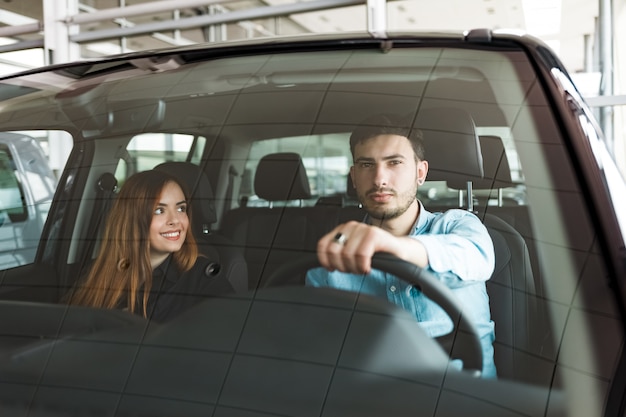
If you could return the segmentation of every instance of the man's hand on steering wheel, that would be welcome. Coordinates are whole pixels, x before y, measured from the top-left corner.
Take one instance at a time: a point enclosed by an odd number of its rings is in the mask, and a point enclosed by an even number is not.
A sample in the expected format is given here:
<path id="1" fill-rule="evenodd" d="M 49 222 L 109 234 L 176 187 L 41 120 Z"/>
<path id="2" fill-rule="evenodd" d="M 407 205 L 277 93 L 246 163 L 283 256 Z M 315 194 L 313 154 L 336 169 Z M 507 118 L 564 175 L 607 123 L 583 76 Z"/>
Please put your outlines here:
<path id="1" fill-rule="evenodd" d="M 343 272 L 366 274 L 371 271 L 371 259 L 375 253 L 382 252 L 391 254 L 398 258 L 414 264 L 422 268 L 428 265 L 428 258 L 425 247 L 417 240 L 404 235 L 397 236 L 381 228 L 360 222 L 351 221 L 338 226 L 319 240 L 317 247 L 317 253 L 320 264 L 329 271 L 337 270 Z"/>

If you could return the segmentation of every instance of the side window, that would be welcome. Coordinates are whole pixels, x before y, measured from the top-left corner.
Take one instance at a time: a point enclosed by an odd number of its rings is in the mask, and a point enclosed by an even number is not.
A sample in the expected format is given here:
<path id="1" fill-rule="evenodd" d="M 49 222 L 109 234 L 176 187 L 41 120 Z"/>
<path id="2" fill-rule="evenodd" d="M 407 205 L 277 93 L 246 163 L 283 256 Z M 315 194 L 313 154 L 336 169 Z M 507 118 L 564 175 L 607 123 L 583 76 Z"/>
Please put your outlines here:
<path id="1" fill-rule="evenodd" d="M 121 158 L 115 173 L 115 176 L 120 184 L 133 173 L 151 169 L 162 162 L 179 161 L 186 161 L 199 164 L 203 152 L 207 145 L 207 141 L 206 137 L 182 134 L 148 133 L 144 133 L 135 136 L 131 139 L 124 154 L 120 156 Z"/>
<path id="2" fill-rule="evenodd" d="M 16 166 L 10 151 L 6 145 L 0 144 L 0 221 L 3 225 L 5 221 L 16 222 L 24 222 L 28 217 L 25 194 L 16 175 Z"/>
<path id="3" fill-rule="evenodd" d="M 254 191 L 254 180 L 257 167 L 261 158 L 272 153 L 287 152 L 294 152 L 300 155 L 307 174 L 312 196 L 311 200 L 304 202 L 305 205 L 314 205 L 320 197 L 346 194 L 347 178 L 352 161 L 349 148 L 349 133 L 343 134 L 334 134 L 279 138 L 258 141 L 252 144 L 244 172 L 240 194 L 240 199 L 247 200 L 249 206 L 265 206 L 269 204 L 258 197 Z"/>
<path id="4" fill-rule="evenodd" d="M 45 151 L 48 147 L 51 136 L 49 131 L 23 132 L 0 132 L 0 269 L 6 269 L 30 263 L 34 261 L 44 225 L 47 219 L 52 199 L 56 189 L 57 179 L 51 168 L 49 156 Z M 65 162 L 59 159 L 59 163 Z"/>

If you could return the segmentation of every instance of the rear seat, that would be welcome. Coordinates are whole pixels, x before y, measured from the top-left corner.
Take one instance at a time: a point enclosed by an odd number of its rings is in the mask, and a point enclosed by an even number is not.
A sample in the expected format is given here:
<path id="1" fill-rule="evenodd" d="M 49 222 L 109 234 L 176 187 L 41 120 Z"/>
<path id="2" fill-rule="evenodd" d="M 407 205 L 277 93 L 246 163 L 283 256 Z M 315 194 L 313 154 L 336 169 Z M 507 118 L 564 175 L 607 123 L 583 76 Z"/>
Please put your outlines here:
<path id="1" fill-rule="evenodd" d="M 320 197 L 316 203 L 316 207 L 336 208 L 336 213 L 329 212 L 329 216 L 334 217 L 336 225 L 347 222 L 351 220 L 358 221 L 362 221 L 365 219 L 366 213 L 362 208 L 358 200 L 355 188 L 354 187 L 349 173 L 346 178 L 346 193 Z"/>
<path id="2" fill-rule="evenodd" d="M 296 205 L 312 197 L 308 178 L 302 161 L 298 153 L 272 153 L 263 157 L 259 162 L 254 180 L 255 195 L 268 202 L 269 207 L 241 207 L 228 211 L 224 216 L 220 230 L 242 249 L 248 265 L 249 281 L 249 288 L 253 289 L 264 285 L 265 281 L 277 267 L 294 258 L 302 251 L 315 252 L 317 243 L 320 237 L 332 229 L 336 223 L 337 208 L 333 207 L 305 207 Z M 303 283 L 303 277 L 299 277 L 293 283 Z"/>

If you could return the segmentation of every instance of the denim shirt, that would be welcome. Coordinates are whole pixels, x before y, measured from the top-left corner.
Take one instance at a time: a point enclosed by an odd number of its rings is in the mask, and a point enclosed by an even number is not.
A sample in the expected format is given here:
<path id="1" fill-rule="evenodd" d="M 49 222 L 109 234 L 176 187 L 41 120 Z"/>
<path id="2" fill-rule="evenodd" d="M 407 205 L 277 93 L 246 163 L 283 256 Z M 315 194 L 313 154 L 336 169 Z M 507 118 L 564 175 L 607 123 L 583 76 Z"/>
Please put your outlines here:
<path id="1" fill-rule="evenodd" d="M 474 214 L 460 209 L 454 209 L 441 213 L 433 213 L 426 211 L 420 202 L 420 214 L 409 236 L 423 243 L 427 251 L 429 262 L 427 269 L 451 289 L 478 330 L 483 352 L 483 377 L 496 377 L 496 372 L 493 356 L 494 324 L 490 316 L 489 300 L 486 289 L 485 281 L 489 279 L 494 269 L 495 259 L 493 244 L 485 226 Z M 450 332 L 453 326 L 451 320 L 441 307 L 426 297 L 416 288 L 393 275 L 375 269 L 366 275 L 349 274 L 336 271 L 330 272 L 323 268 L 315 268 L 308 272 L 306 278 L 307 285 L 318 287 L 330 287 L 353 292 L 358 292 L 381 297 L 407 310 L 414 315 L 429 336 L 436 337 Z"/>

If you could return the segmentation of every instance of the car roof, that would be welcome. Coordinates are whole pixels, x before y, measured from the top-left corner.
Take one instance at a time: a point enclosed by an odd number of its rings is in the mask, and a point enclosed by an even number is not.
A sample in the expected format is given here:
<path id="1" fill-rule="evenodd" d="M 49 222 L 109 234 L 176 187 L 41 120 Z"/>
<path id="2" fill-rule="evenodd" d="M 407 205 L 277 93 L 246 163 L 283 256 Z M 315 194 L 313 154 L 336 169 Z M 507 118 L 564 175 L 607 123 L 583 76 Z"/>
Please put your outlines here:
<path id="1" fill-rule="evenodd" d="M 368 45 L 372 42 L 381 42 L 384 49 L 394 47 L 389 42 L 415 41 L 455 43 L 481 43 L 495 45 L 498 41 L 517 42 L 528 48 L 545 47 L 545 42 L 522 31 L 506 30 L 497 30 L 477 28 L 464 31 L 402 31 L 386 32 L 383 37 L 367 32 L 354 32 L 289 35 L 211 42 L 109 55 L 104 57 L 46 65 L 0 77 L 0 81 L 43 72 L 58 71 L 70 72 L 76 79 L 87 77 L 93 74 L 118 69 L 122 63 L 129 63 L 144 59 L 150 59 L 156 71 L 159 67 L 158 57 L 178 55 L 187 60 L 199 59 L 199 54 L 206 59 L 206 52 L 217 55 L 226 55 L 236 50 L 240 52 L 249 49 L 257 53 L 263 52 L 262 48 L 279 49 L 286 47 L 290 50 L 297 44 L 309 47 L 315 46 L 348 45 L 354 48 L 361 42 Z M 554 60 L 559 60 L 554 55 Z"/>

